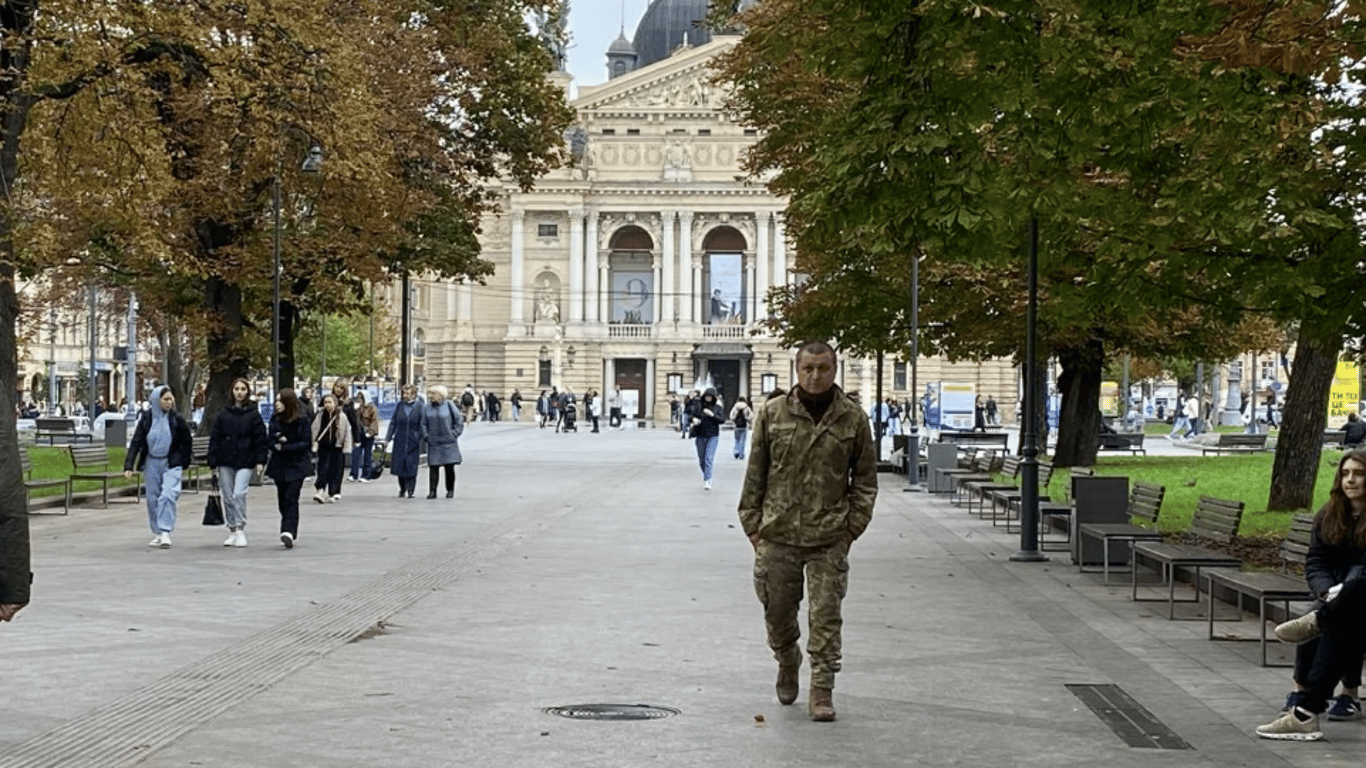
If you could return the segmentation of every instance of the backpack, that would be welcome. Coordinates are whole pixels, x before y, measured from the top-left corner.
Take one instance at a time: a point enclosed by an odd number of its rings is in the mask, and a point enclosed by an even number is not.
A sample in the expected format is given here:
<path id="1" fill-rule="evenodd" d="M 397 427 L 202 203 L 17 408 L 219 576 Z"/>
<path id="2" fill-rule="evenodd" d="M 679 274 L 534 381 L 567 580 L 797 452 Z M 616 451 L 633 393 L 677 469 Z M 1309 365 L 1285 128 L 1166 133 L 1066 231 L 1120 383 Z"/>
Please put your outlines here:
<path id="1" fill-rule="evenodd" d="M 474 398 L 472 393 L 467 391 L 461 396 L 461 401 L 462 405 L 467 407 L 474 405 Z"/>
<path id="2" fill-rule="evenodd" d="M 736 415 L 734 421 L 734 427 L 738 430 L 747 428 L 748 422 L 745 410 L 741 409 Z"/>

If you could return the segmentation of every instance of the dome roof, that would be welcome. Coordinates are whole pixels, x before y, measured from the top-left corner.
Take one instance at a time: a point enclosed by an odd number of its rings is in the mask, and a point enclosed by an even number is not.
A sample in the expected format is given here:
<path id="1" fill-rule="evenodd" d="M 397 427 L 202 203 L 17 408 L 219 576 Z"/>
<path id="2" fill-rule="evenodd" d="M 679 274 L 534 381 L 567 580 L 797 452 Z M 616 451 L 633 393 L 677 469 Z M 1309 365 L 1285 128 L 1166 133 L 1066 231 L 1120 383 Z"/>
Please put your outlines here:
<path id="1" fill-rule="evenodd" d="M 711 35 L 703 25 L 708 13 L 709 0 L 653 0 L 637 28 L 634 37 L 635 48 L 638 55 L 637 67 L 643 67 L 666 58 L 682 43 L 685 35 L 690 46 L 699 46 L 711 40 Z"/>
<path id="2" fill-rule="evenodd" d="M 635 55 L 636 51 L 630 40 L 627 39 L 623 30 L 617 39 L 611 43 L 608 50 L 608 54 L 626 54 Z"/>

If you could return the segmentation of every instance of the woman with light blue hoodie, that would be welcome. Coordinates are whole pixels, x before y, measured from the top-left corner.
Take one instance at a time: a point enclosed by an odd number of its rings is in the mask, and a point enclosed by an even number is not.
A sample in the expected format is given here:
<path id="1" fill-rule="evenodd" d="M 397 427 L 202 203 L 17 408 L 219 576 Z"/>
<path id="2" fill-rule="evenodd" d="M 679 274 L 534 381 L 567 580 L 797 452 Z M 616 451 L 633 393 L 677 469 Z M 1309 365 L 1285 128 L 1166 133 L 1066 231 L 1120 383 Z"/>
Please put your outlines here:
<path id="1" fill-rule="evenodd" d="M 149 547 L 171 548 L 170 534 L 175 527 L 177 502 L 180 494 L 182 473 L 190 465 L 192 458 L 192 436 L 186 421 L 174 411 L 175 397 L 167 386 L 159 386 L 153 390 L 147 410 L 142 413 L 129 446 L 124 465 L 124 477 L 131 477 L 135 470 L 142 471 L 148 511 L 149 526 L 154 535 Z"/>

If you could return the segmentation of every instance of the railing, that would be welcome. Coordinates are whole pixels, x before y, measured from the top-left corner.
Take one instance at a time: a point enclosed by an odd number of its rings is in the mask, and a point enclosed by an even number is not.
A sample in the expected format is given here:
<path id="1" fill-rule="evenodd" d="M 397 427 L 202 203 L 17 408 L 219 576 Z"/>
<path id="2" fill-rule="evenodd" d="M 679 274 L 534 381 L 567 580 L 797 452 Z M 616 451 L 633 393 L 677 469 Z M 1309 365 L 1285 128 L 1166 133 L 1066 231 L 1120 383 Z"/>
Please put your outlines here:
<path id="1" fill-rule="evenodd" d="M 746 327 L 742 325 L 719 324 L 717 325 L 706 325 L 702 326 L 704 339 L 742 339 L 747 337 Z"/>
<path id="2" fill-rule="evenodd" d="M 653 326 L 646 324 L 608 324 L 608 338 L 648 339 L 653 337 Z"/>

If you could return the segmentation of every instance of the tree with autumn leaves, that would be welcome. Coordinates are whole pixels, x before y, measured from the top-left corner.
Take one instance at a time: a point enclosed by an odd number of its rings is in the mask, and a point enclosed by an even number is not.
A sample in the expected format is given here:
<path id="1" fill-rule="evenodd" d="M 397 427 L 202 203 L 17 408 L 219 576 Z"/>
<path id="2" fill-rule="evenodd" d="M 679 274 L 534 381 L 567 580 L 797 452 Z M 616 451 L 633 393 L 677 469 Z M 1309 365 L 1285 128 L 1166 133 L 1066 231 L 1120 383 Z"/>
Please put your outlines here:
<path id="1" fill-rule="evenodd" d="M 1361 313 L 1361 281 L 1358 227 L 1348 212 L 1357 158 L 1345 142 L 1357 113 L 1340 88 L 1359 25 L 1332 3 L 1280 4 L 1168 0 L 1139 6 L 1055 0 L 963 4 L 913 0 L 769 0 L 741 16 L 747 35 L 723 58 L 720 77 L 732 86 L 732 111 L 763 132 L 747 166 L 788 199 L 787 221 L 805 279 L 773 296 L 778 330 L 790 339 L 824 335 L 860 352 L 909 348 L 909 260 L 921 259 L 921 352 L 957 358 L 1023 357 L 1025 234 L 1033 217 L 1040 228 L 1041 347 L 1062 363 L 1063 412 L 1055 462 L 1065 465 L 1093 462 L 1101 375 L 1107 359 L 1118 354 L 1219 360 L 1253 347 L 1276 325 L 1298 322 L 1307 371 L 1322 354 L 1333 357 Z M 1305 425 L 1283 429 L 1276 469 L 1281 480 L 1297 474 L 1281 458 L 1317 451 L 1317 433 L 1308 441 L 1313 400 L 1326 398 L 1327 387 L 1308 380 L 1299 388 Z M 1272 509 L 1307 505 L 1312 492 L 1313 460 L 1279 495 L 1273 492 Z"/>

